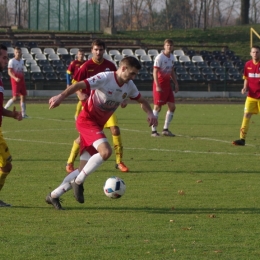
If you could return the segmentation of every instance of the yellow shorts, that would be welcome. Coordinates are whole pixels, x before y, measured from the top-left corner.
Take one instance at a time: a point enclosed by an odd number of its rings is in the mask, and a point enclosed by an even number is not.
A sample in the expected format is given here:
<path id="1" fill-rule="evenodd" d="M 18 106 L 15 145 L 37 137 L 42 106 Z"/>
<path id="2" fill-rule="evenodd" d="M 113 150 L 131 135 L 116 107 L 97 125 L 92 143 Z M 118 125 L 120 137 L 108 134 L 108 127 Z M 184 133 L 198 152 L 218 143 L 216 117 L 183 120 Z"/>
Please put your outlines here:
<path id="1" fill-rule="evenodd" d="M 11 162 L 12 160 L 11 153 L 10 155 L 9 149 L 6 142 L 5 141 L 2 134 L 1 127 L 0 129 L 0 166 L 1 168 L 6 166 L 6 164 Z"/>
<path id="2" fill-rule="evenodd" d="M 245 104 L 244 113 L 258 114 L 260 111 L 260 99 L 256 99 L 249 97 L 247 97 L 246 100 Z"/>
<path id="3" fill-rule="evenodd" d="M 117 118 L 115 114 L 112 114 L 112 115 L 108 120 L 104 126 L 104 128 L 109 128 L 114 126 L 118 126 L 118 123 Z"/>

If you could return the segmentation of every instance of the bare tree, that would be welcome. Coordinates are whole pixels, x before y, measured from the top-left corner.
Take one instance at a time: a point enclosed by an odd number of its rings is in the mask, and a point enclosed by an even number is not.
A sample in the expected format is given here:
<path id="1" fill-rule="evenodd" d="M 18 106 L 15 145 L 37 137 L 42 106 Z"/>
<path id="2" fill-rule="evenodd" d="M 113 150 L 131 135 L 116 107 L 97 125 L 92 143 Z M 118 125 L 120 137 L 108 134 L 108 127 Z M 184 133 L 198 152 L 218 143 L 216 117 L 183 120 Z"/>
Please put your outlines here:
<path id="1" fill-rule="evenodd" d="M 241 0 L 241 12 L 240 16 L 241 22 L 242 25 L 247 24 L 249 24 L 249 12 L 250 4 L 250 0 Z"/>

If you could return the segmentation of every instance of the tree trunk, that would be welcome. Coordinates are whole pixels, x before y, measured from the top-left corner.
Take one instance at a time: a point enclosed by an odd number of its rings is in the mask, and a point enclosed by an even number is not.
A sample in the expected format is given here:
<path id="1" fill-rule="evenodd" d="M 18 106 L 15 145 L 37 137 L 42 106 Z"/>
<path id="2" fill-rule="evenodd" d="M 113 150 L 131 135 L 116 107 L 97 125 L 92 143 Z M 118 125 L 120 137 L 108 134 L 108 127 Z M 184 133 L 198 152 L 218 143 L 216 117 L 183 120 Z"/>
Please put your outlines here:
<path id="1" fill-rule="evenodd" d="M 249 14 L 250 0 L 241 0 L 241 14 L 240 19 L 241 17 L 241 23 L 242 25 L 247 24 L 249 24 Z"/>

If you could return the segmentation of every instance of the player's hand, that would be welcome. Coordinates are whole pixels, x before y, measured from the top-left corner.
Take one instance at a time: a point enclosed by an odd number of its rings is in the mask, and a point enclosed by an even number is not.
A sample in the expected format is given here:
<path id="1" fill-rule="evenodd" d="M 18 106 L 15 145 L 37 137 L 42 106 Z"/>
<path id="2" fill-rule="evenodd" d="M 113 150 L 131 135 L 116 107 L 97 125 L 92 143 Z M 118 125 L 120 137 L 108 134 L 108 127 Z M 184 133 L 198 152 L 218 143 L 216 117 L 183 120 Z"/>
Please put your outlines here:
<path id="1" fill-rule="evenodd" d="M 152 114 L 148 114 L 148 116 L 147 120 L 149 124 L 149 126 L 157 126 L 158 124 L 158 122 L 157 117 L 156 117 Z"/>
<path id="2" fill-rule="evenodd" d="M 20 78 L 15 78 L 16 83 L 17 82 L 20 82 Z"/>
<path id="3" fill-rule="evenodd" d="M 123 102 L 121 104 L 121 108 L 125 108 L 126 107 L 128 103 L 127 100 L 123 100 Z"/>
<path id="4" fill-rule="evenodd" d="M 53 96 L 53 97 L 49 99 L 49 109 L 52 109 L 60 105 L 61 101 L 64 99 L 62 95 L 60 94 L 56 96 Z"/>
<path id="5" fill-rule="evenodd" d="M 179 85 L 177 84 L 176 83 L 174 92 L 177 93 L 179 90 Z"/>
<path id="6" fill-rule="evenodd" d="M 163 92 L 161 87 L 157 85 L 156 87 L 156 91 L 159 92 Z"/>
<path id="7" fill-rule="evenodd" d="M 22 113 L 20 111 L 16 111 L 16 107 L 14 105 L 13 109 L 12 113 L 13 111 L 13 118 L 19 121 L 23 120 L 22 119 Z"/>
<path id="8" fill-rule="evenodd" d="M 242 88 L 241 93 L 244 94 L 247 92 L 247 88 L 243 87 L 245 88 Z"/>
<path id="9" fill-rule="evenodd" d="M 88 95 L 84 93 L 83 94 L 80 90 L 79 92 L 77 92 L 78 99 L 81 101 L 85 101 L 88 97 Z"/>

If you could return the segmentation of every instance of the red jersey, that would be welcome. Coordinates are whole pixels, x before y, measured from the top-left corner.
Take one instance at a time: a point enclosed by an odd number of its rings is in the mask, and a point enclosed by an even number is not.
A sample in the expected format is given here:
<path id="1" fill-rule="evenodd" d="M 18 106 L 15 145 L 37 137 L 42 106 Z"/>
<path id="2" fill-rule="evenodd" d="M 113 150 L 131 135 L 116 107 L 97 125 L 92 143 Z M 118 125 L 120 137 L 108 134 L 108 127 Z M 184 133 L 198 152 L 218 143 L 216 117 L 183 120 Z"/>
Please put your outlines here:
<path id="1" fill-rule="evenodd" d="M 72 61 L 68 67 L 67 72 L 67 73 L 71 75 L 72 79 L 74 79 L 74 77 L 77 73 L 80 67 L 85 61 L 73 60 L 75 61 Z"/>
<path id="2" fill-rule="evenodd" d="M 248 96 L 252 98 L 259 99 L 260 99 L 260 62 L 256 63 L 255 63 L 251 60 L 245 63 L 243 78 L 248 80 Z"/>
<path id="3" fill-rule="evenodd" d="M 2 124 L 2 122 L 3 108 L 4 92 L 3 81 L 2 83 L 2 78 L 0 78 L 0 127 Z"/>

